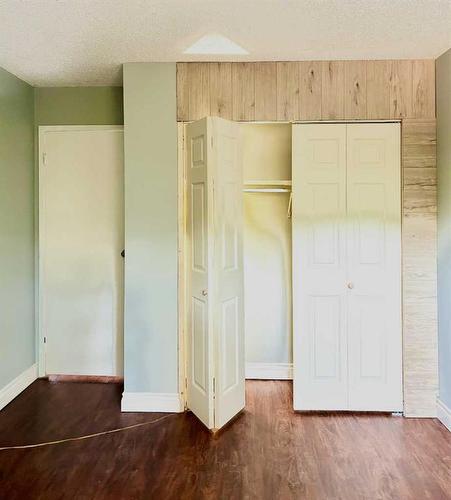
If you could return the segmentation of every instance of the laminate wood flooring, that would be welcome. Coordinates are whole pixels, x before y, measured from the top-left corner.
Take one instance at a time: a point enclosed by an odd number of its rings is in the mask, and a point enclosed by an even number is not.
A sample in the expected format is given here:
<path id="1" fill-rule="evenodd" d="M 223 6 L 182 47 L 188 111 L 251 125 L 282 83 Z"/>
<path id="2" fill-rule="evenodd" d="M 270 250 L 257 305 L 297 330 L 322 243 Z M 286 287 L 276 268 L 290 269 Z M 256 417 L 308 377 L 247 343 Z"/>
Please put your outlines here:
<path id="1" fill-rule="evenodd" d="M 57 499 L 196 499 L 269 499 L 348 500 L 359 499 L 434 500 L 451 499 L 451 434 L 437 419 L 409 419 L 387 415 L 363 414 L 295 414 L 292 409 L 292 384 L 287 381 L 247 381 L 246 410 L 231 424 L 216 436 L 212 436 L 191 413 L 175 414 L 153 424 L 88 439 L 38 448 L 0 451 L 0 500 Z M 164 414 L 120 413 L 121 384 L 57 383 L 38 380 L 0 412 L 0 446 L 22 445 L 75 437 L 157 419 Z"/>

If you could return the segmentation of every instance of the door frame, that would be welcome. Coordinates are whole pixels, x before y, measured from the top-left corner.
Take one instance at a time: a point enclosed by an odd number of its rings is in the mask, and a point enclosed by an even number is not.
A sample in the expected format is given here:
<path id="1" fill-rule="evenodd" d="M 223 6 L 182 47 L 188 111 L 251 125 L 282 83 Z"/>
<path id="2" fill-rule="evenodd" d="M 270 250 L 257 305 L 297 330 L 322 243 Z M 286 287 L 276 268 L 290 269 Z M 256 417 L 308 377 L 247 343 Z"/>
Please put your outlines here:
<path id="1" fill-rule="evenodd" d="M 180 398 L 186 410 L 186 345 L 187 326 L 186 322 L 187 298 L 186 290 L 188 277 L 186 271 L 186 207 L 185 203 L 186 197 L 185 146 L 186 124 L 191 123 L 191 121 L 177 121 L 178 139 L 177 143 L 178 155 L 178 305 L 178 372 Z M 356 119 L 346 120 L 324 120 L 264 121 L 238 121 L 238 123 L 244 124 L 302 124 L 311 123 L 324 124 L 331 123 L 335 124 L 396 123 L 400 124 L 400 202 L 401 226 L 400 224 L 401 252 L 400 260 L 401 270 L 401 308 L 402 370 L 403 413 L 405 408 L 404 399 L 404 334 L 403 281 L 403 248 L 402 244 L 403 226 L 403 207 L 402 144 L 402 119 L 394 119 L 360 120 Z"/>
<path id="2" fill-rule="evenodd" d="M 187 358 L 186 354 L 187 338 L 188 329 L 186 312 L 188 307 L 187 296 L 188 276 L 186 262 L 187 255 L 186 242 L 186 215 L 187 211 L 186 202 L 187 197 L 186 188 L 186 151 L 185 147 L 186 125 L 193 121 L 177 121 L 177 143 L 178 159 L 177 163 L 178 197 L 178 304 L 178 368 L 179 396 L 184 408 L 187 409 Z M 247 122 L 233 120 L 241 124 L 291 124 L 296 123 L 291 121 L 251 121 Z"/>
<path id="3" fill-rule="evenodd" d="M 45 254 L 43 250 L 45 238 L 45 226 L 43 222 L 43 218 L 44 188 L 40 173 L 45 166 L 45 154 L 43 151 L 44 146 L 45 134 L 49 132 L 80 131 L 124 131 L 124 126 L 120 125 L 58 125 L 54 126 L 38 126 L 38 148 L 37 152 L 38 156 L 37 169 L 35 179 L 35 192 L 37 196 L 37 201 L 34 208 L 38 211 L 35 217 L 35 241 L 37 241 L 35 264 L 35 270 L 36 282 L 35 291 L 36 345 L 38 372 L 38 377 L 44 377 L 47 375 L 46 370 L 46 347 L 42 317 L 43 298 L 42 287 L 43 269 L 45 258 Z"/>
<path id="4" fill-rule="evenodd" d="M 178 197 L 178 218 L 177 223 L 178 229 L 177 242 L 178 264 L 178 291 L 177 295 L 178 305 L 178 311 L 177 320 L 178 330 L 177 334 L 178 340 L 178 372 L 179 398 L 185 411 L 187 408 L 187 362 L 186 349 L 187 341 L 186 337 L 187 333 L 187 290 L 188 276 L 186 270 L 186 232 L 187 228 L 186 223 L 186 215 L 187 211 L 186 202 L 186 173 L 185 148 L 186 124 L 191 122 L 177 122 L 177 148 L 178 156 L 177 165 Z"/>

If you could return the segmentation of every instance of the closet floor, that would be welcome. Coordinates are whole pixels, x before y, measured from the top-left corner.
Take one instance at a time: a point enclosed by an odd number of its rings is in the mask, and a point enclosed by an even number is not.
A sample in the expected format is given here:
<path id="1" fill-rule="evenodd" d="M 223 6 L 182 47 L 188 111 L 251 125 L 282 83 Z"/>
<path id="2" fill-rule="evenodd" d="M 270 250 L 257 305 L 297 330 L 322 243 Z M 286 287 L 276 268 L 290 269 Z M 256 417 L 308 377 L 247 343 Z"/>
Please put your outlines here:
<path id="1" fill-rule="evenodd" d="M 246 381 L 247 409 L 230 425 L 214 438 L 191 413 L 171 415 L 155 423 L 87 439 L 28 449 L 0 451 L 0 499 L 177 499 L 347 499 L 451 499 L 451 434 L 437 419 L 406 419 L 387 415 L 327 414 L 296 414 L 291 410 L 292 392 L 291 383 L 284 381 Z M 155 420 L 164 414 L 121 414 L 120 409 L 121 386 L 116 384 L 54 383 L 40 380 L 35 382 L 0 413 L 0 447 L 58 440 Z"/>

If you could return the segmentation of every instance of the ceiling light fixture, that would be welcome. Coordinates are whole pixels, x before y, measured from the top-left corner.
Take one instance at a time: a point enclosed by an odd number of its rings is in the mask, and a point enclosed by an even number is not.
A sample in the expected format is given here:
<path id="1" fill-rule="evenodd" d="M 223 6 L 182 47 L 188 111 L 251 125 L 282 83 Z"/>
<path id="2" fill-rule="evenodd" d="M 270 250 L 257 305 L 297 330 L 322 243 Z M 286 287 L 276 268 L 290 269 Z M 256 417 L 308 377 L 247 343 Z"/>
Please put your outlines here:
<path id="1" fill-rule="evenodd" d="M 226 54 L 241 55 L 245 55 L 249 52 L 231 40 L 221 35 L 211 34 L 202 37 L 184 51 L 185 54 L 197 54 L 195 55 L 205 54 L 228 55 Z"/>

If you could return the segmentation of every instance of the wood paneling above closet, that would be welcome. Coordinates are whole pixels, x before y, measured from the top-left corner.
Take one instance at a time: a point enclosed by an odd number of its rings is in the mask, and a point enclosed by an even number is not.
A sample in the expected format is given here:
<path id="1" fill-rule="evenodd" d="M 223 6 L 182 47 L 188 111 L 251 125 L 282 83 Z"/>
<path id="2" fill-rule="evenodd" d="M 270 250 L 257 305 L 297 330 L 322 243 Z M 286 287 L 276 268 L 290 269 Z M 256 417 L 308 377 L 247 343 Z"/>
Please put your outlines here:
<path id="1" fill-rule="evenodd" d="M 435 62 L 431 60 L 389 60 L 383 61 L 320 61 L 233 63 L 228 62 L 202 63 L 177 63 L 177 121 L 192 121 L 207 115 L 217 116 L 240 121 L 284 121 L 307 120 L 362 119 L 435 118 Z"/>

